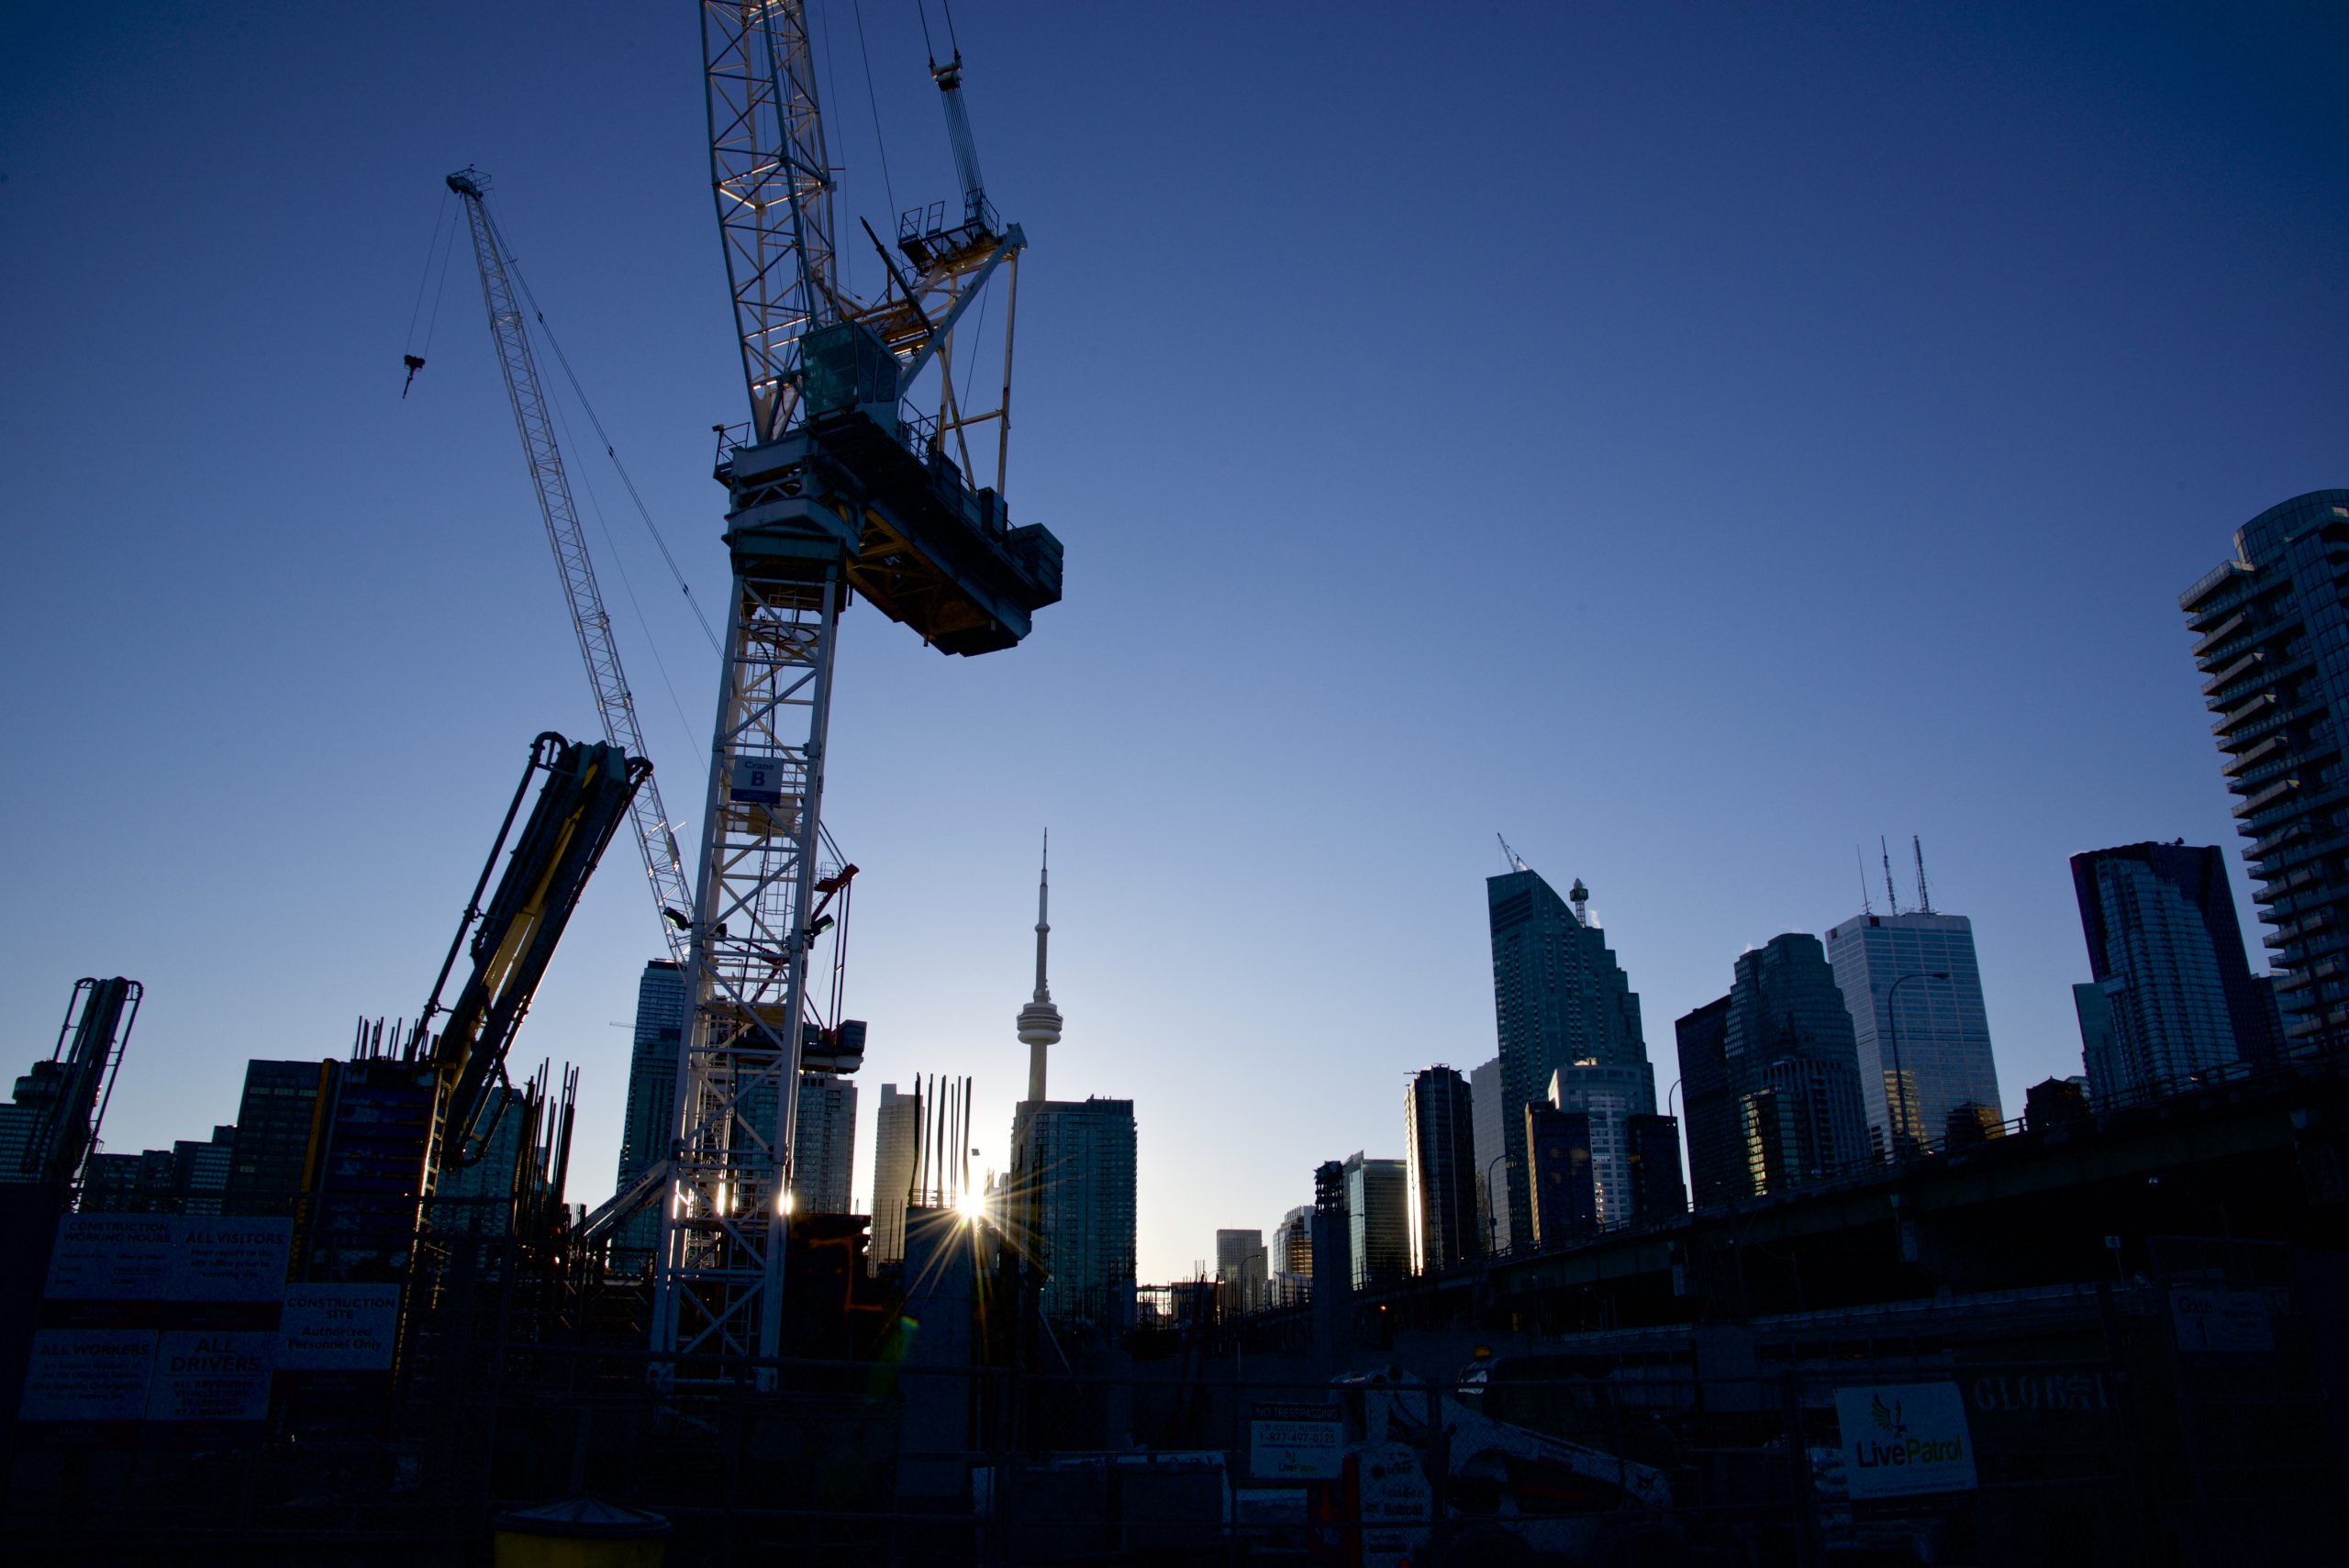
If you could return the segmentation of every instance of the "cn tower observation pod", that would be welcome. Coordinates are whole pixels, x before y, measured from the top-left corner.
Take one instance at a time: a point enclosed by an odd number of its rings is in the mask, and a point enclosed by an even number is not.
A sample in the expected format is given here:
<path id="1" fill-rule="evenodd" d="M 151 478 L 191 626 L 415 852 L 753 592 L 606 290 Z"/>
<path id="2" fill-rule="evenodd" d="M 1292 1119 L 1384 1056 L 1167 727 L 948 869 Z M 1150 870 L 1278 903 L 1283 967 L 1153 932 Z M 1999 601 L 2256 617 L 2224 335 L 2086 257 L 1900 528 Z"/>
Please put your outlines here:
<path id="1" fill-rule="evenodd" d="M 943 653 L 974 655 L 1013 647 L 1030 632 L 1034 612 L 1062 597 L 1063 545 L 1041 525 L 1011 528 L 1003 498 L 992 488 L 972 488 L 921 418 L 899 402 L 898 362 L 879 334 L 852 320 L 812 331 L 802 342 L 802 421 L 780 438 L 759 444 L 721 443 L 716 476 L 731 493 L 726 542 L 738 562 L 767 575 L 790 574 L 790 561 L 805 560 L 810 579 L 845 554 L 848 584 L 891 619 L 906 625 Z"/>

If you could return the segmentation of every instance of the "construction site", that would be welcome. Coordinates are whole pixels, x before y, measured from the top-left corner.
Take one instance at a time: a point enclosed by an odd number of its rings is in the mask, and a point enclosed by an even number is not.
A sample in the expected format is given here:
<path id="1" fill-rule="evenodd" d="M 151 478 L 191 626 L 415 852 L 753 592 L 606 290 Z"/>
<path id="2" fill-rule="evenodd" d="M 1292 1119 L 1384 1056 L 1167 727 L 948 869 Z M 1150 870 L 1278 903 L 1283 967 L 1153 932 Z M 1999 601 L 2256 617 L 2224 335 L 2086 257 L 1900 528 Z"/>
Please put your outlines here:
<path id="1" fill-rule="evenodd" d="M 942 7 L 927 61 L 958 188 L 905 208 L 893 232 L 843 220 L 826 61 L 802 0 L 704 0 L 698 5 L 708 181 L 740 384 L 711 389 L 718 540 L 730 578 L 714 647 L 715 717 L 706 758 L 653 759 L 576 494 L 556 376 L 577 389 L 500 225 L 498 185 L 483 168 L 421 173 L 447 192 L 447 245 L 472 264 L 518 438 L 602 732 L 513 735 L 522 764 L 502 815 L 463 830 L 486 848 L 445 951 L 380 955 L 420 984 L 414 1012 L 358 1023 L 348 1052 L 314 1065 L 254 1062 L 245 1110 L 180 1159 L 228 1172 L 217 1184 L 105 1164 L 106 1118 L 118 1084 L 140 1073 L 139 978 L 92 974 L 0 1127 L 0 1540 L 11 1562 L 199 1564 L 2035 1564 L 2334 1562 L 2349 1535 L 2349 1061 L 2329 1033 L 2188 1091 L 2002 1126 L 1862 1173 L 1358 1284 L 1344 1195 L 1329 1165 L 1307 1221 L 1311 1287 L 1280 1298 L 1206 1278 L 1083 1294 L 1058 1279 L 1043 1213 L 1063 1165 L 1018 1143 L 990 1187 L 975 1174 L 969 1079 L 925 1080 L 910 1097 L 903 1214 L 798 1202 L 816 1097 L 863 1068 L 867 1041 L 848 940 L 860 871 L 826 824 L 837 669 L 844 628 L 955 656 L 930 662 L 950 687 L 970 659 L 1008 663 L 1063 599 L 1065 527 L 1082 560 L 1092 519 L 1016 517 L 1008 498 L 1023 233 L 983 179 L 963 52 Z M 683 1000 L 658 1126 L 629 1180 L 593 1207 L 569 1198 L 580 1131 L 579 1071 L 537 1045 L 526 1026 L 585 890 L 642 873 L 644 946 L 673 970 Z M 1033 1049 L 1019 1140 L 1059 1036 L 1039 888 L 1035 995 L 1018 1038 Z M 429 385 L 430 356 L 410 350 L 401 395 Z M 852 251 L 879 292 L 859 297 L 842 257 Z"/>

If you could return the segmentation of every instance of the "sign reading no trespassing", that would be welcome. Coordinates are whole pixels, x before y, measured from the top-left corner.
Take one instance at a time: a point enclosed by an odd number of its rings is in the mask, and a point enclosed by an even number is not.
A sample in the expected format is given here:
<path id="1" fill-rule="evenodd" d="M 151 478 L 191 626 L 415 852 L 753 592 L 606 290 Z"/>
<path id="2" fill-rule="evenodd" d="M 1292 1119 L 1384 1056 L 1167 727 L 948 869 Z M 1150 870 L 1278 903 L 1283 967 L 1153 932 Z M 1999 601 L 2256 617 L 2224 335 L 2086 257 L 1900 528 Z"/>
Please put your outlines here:
<path id="1" fill-rule="evenodd" d="M 1835 1392 L 1848 1489 L 1854 1499 L 1886 1497 L 1974 1489 L 1977 1484 L 1975 1456 L 1963 1398 L 1955 1383 L 1844 1387 Z"/>
<path id="2" fill-rule="evenodd" d="M 1251 1421 L 1250 1469 L 1257 1481 L 1287 1481 L 1336 1480 L 1342 1474 L 1344 1429 L 1341 1412 L 1335 1405 L 1257 1403 Z"/>

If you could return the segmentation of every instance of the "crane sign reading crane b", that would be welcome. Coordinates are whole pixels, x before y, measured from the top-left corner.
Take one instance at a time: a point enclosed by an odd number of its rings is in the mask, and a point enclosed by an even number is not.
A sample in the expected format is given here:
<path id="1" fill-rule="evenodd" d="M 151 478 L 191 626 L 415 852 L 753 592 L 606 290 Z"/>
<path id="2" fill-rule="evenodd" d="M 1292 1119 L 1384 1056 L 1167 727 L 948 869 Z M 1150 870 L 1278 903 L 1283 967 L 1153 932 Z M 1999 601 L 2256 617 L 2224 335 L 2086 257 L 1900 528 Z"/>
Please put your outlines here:
<path id="1" fill-rule="evenodd" d="M 732 760 L 732 775 L 729 795 L 733 802 L 769 806 L 780 805 L 782 797 L 780 786 L 781 765 L 774 759 L 738 756 Z"/>

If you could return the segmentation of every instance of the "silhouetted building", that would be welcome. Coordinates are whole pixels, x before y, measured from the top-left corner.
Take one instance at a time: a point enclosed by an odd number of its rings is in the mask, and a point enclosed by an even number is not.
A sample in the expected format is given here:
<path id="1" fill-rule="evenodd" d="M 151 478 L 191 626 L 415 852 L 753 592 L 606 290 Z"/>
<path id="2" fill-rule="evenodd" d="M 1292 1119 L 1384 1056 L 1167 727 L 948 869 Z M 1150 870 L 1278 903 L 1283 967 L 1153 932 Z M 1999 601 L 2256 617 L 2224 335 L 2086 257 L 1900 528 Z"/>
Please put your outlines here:
<path id="1" fill-rule="evenodd" d="M 1553 1107 L 1586 1115 L 1597 1223 L 1601 1229 L 1629 1223 L 1632 1217 L 1630 1125 L 1632 1117 L 1653 1113 L 1653 1073 L 1649 1067 L 1578 1063 L 1560 1069 L 1552 1079 L 1547 1098 Z"/>
<path id="2" fill-rule="evenodd" d="M 1481 1250 L 1475 1187 L 1478 1174 L 1471 1089 L 1467 1080 L 1450 1066 L 1436 1065 L 1416 1073 L 1406 1093 L 1408 1250 L 1411 1273 L 1433 1273 L 1477 1256 Z"/>
<path id="3" fill-rule="evenodd" d="M 1509 1141 L 1504 1131 L 1504 1106 L 1506 1102 L 1500 1059 L 1497 1056 L 1470 1073 L 1474 1145 L 1477 1160 L 1476 1193 L 1479 1218 L 1478 1243 L 1492 1254 L 1508 1251 L 1511 1241 L 1505 1184 L 1498 1181 Z"/>
<path id="4" fill-rule="evenodd" d="M 248 1063 L 237 1119 L 223 1202 L 225 1214 L 244 1217 L 291 1217 L 303 1189 L 321 1081 L 329 1065 L 318 1061 L 253 1061 Z"/>
<path id="5" fill-rule="evenodd" d="M 2050 1078 L 2027 1089 L 2024 1118 L 2027 1130 L 2038 1132 L 2086 1118 L 2090 1114 L 2087 1095 L 2079 1080 Z"/>
<path id="6" fill-rule="evenodd" d="M 675 1088 L 688 1006 L 684 971 L 672 960 L 649 961 L 640 978 L 633 1027 L 630 1062 L 616 1177 L 616 1192 L 625 1193 L 637 1184 L 651 1166 L 668 1158 L 676 1135 Z M 658 1205 L 649 1205 L 620 1224 L 612 1247 L 612 1266 L 621 1272 L 633 1273 L 649 1262 L 658 1243 L 660 1218 Z"/>
<path id="7" fill-rule="evenodd" d="M 1565 1072 L 1569 1099 L 1575 1099 L 1573 1069 L 1618 1068 L 1634 1087 L 1631 1113 L 1653 1114 L 1655 1109 L 1653 1073 L 1646 1056 L 1637 996 L 1586 906 L 1589 895 L 1578 880 L 1571 887 L 1572 909 L 1538 873 L 1521 867 L 1486 881 L 1503 1095 L 1502 1128 L 1508 1163 L 1508 1235 L 1532 1235 L 1523 1107 L 1548 1102 L 1553 1081 Z M 1622 1187 L 1624 1153 L 1615 1150 L 1598 1152 L 1595 1180 L 1607 1191 Z"/>
<path id="8" fill-rule="evenodd" d="M 1590 1114 L 1536 1104 L 1525 1106 L 1526 1141 L 1531 1162 L 1533 1195 L 1531 1231 L 1535 1248 L 1551 1250 L 1594 1232 L 1598 1227 L 1598 1202 L 1592 1146 Z"/>
<path id="9" fill-rule="evenodd" d="M 1818 940 L 1807 933 L 1787 933 L 1738 956 L 1722 1041 L 1725 1065 L 1738 1097 L 1746 1158 L 1745 1187 L 1734 1195 L 1773 1194 L 1864 1164 L 1869 1157 L 1851 1016 Z"/>
<path id="10" fill-rule="evenodd" d="M 1683 1179 L 1679 1129 L 1676 1119 L 1668 1116 L 1642 1115 L 1628 1118 L 1626 1129 L 1632 1221 L 1644 1222 L 1685 1214 L 1689 1207 Z"/>
<path id="11" fill-rule="evenodd" d="M 2159 1094 L 2188 1083 L 2199 1073 L 2235 1062 L 2269 1060 L 2277 1049 L 2269 1022 L 2270 991 L 2250 972 L 2221 849 L 2146 842 L 2076 854 L 2069 862 L 2094 978 L 2110 1016 L 2101 1050 L 2085 1058 L 2091 1091 L 2099 1100 Z"/>
<path id="12" fill-rule="evenodd" d="M 801 1076 L 794 1138 L 791 1187 L 796 1213 L 840 1215 L 853 1211 L 852 1179 L 857 1095 L 855 1085 L 843 1078 L 825 1073 L 806 1073 Z"/>
<path id="13" fill-rule="evenodd" d="M 2101 987 L 2093 982 L 2076 983 L 2071 987 L 2081 1041 L 2084 1070 L 2090 1062 L 2101 1063 L 2107 1061 L 2110 1046 L 2111 1016 L 2110 1003 Z"/>
<path id="14" fill-rule="evenodd" d="M 1943 1134 L 1943 1149 L 1954 1151 L 1979 1146 L 1992 1139 L 2004 1136 L 2005 1127 L 1994 1108 L 1976 1106 L 1961 1106 L 1951 1110 L 1945 1119 Z"/>
<path id="15" fill-rule="evenodd" d="M 2221 751 L 2262 916 L 2274 929 L 2271 947 L 2288 1037 L 2335 1039 L 2349 1024 L 2349 783 L 2343 768 L 2343 736 L 2349 731 L 2349 602 L 2336 559 L 2349 544 L 2349 488 L 2304 493 L 2258 515 L 2235 532 L 2235 553 L 2180 595 Z"/>
<path id="16" fill-rule="evenodd" d="M 1684 1106 L 1688 1128 L 1688 1176 L 1692 1202 L 1699 1208 L 1714 1207 L 1748 1194 L 1750 1184 L 1738 1090 L 1731 1077 L 1726 1054 L 1727 1019 L 1731 998 L 1725 995 L 1683 1015 L 1675 1024 Z"/>
<path id="17" fill-rule="evenodd" d="M 1137 1136 L 1132 1100 L 1089 1098 L 1084 1102 L 1023 1101 L 1015 1108 L 1009 1228 L 1027 1257 L 1048 1271 L 1041 1302 L 1047 1315 L 1116 1325 L 1130 1310 L 1135 1273 Z"/>
<path id="18" fill-rule="evenodd" d="M 905 1255 L 905 1218 L 915 1178 L 921 1124 L 921 1096 L 918 1092 L 902 1095 L 893 1083 L 881 1084 L 875 1128 L 871 1258 L 873 1266 L 901 1261 Z"/>
<path id="19" fill-rule="evenodd" d="M 1938 1138 L 1950 1110 L 1966 1104 L 1999 1108 L 1999 1092 L 1969 919 L 1927 910 L 1880 916 L 1865 913 L 1829 929 L 1826 950 L 1854 1033 L 1867 1135 L 1879 1151 L 1896 1153 Z"/>
<path id="20" fill-rule="evenodd" d="M 1408 1180 L 1405 1161 L 1393 1159 L 1368 1159 L 1359 1151 L 1342 1163 L 1343 1195 L 1348 1229 L 1351 1282 L 1355 1291 L 1393 1283 L 1408 1273 L 1410 1260 Z"/>
<path id="21" fill-rule="evenodd" d="M 1268 1268 L 1267 1253 L 1261 1229 L 1220 1229 L 1216 1233 L 1216 1279 L 1220 1310 L 1228 1316 L 1257 1311 L 1265 1306 Z"/>
<path id="22" fill-rule="evenodd" d="M 28 1072 L 15 1082 L 12 1103 L 0 1108 L 0 1182 L 17 1183 L 37 1180 L 40 1160 L 32 1152 L 38 1135 L 61 1097 L 68 1080 L 67 1064 L 61 1060 L 35 1061 Z"/>
<path id="23" fill-rule="evenodd" d="M 1275 1228 L 1268 1259 L 1270 1304 L 1283 1307 L 1295 1305 L 1308 1297 L 1313 1273 L 1312 1207 L 1308 1205 L 1291 1208 Z"/>

